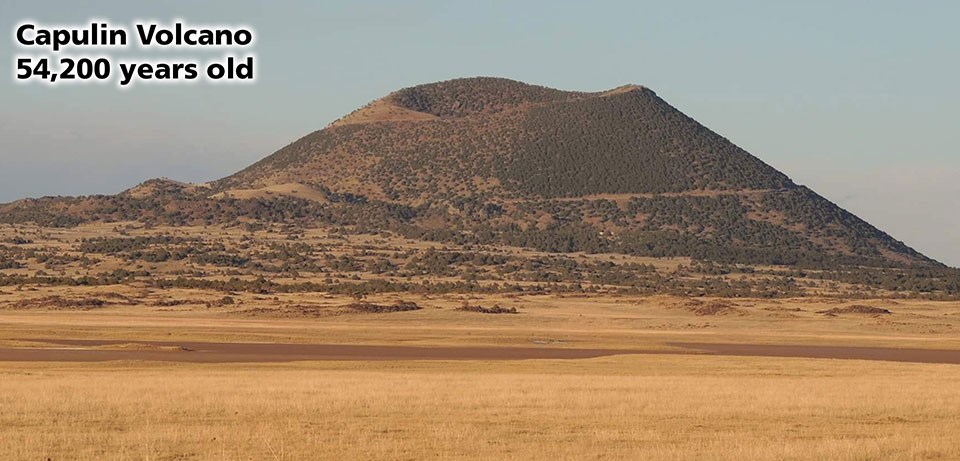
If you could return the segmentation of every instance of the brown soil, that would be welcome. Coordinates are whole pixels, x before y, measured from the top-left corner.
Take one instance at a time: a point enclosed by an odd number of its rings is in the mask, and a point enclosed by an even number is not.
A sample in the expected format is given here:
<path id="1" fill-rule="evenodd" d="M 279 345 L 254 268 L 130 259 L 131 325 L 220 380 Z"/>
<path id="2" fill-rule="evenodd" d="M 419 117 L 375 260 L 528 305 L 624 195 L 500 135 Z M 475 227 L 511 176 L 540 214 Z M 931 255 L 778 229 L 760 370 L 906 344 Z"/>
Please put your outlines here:
<path id="1" fill-rule="evenodd" d="M 171 307 L 185 305 L 205 305 L 206 301 L 201 300 L 197 299 L 162 299 L 154 302 L 152 305 L 156 307 Z"/>
<path id="2" fill-rule="evenodd" d="M 318 318 L 334 316 L 344 313 L 344 311 L 337 308 L 325 305 L 311 304 L 299 304 L 294 304 L 275 307 L 254 307 L 237 311 L 235 313 L 246 316 L 259 317 L 292 318 Z"/>
<path id="3" fill-rule="evenodd" d="M 158 345 L 154 344 L 136 343 L 131 343 L 110 344 L 101 346 L 94 346 L 98 350 L 109 350 L 132 351 L 152 351 L 175 352 L 189 352 L 191 349 L 181 346 Z"/>
<path id="4" fill-rule="evenodd" d="M 762 310 L 774 312 L 804 312 L 804 309 L 797 307 L 787 308 L 789 307 L 782 307 L 774 306 L 772 307 L 766 307 L 762 308 Z"/>
<path id="5" fill-rule="evenodd" d="M 472 312 L 486 314 L 517 314 L 518 312 L 515 307 L 511 307 L 507 308 L 503 307 L 498 304 L 490 308 L 483 307 L 478 305 L 474 306 L 470 305 L 465 305 L 456 309 L 458 311 Z"/>
<path id="6" fill-rule="evenodd" d="M 735 304 L 721 300 L 706 302 L 700 300 L 692 299 L 682 305 L 683 308 L 699 316 L 714 316 L 737 315 L 746 315 L 745 311 L 739 308 Z"/>
<path id="7" fill-rule="evenodd" d="M 319 318 L 337 316 L 348 314 L 381 313 L 391 313 L 421 310 L 423 308 L 413 302 L 401 301 L 389 305 L 379 304 L 362 301 L 339 306 L 333 306 L 326 304 L 299 303 L 269 307 L 254 307 L 236 311 L 237 314 L 248 316 L 260 316 L 282 318 Z"/>
<path id="8" fill-rule="evenodd" d="M 37 341 L 65 346 L 61 348 L 18 348 L 0 347 L 0 361 L 33 362 L 47 361 L 68 362 L 91 362 L 129 360 L 216 363 L 313 361 L 319 360 L 334 361 L 413 360 L 516 360 L 539 359 L 582 359 L 633 353 L 629 350 L 560 348 L 554 347 L 432 347 L 357 345 L 242 343 L 176 342 L 101 340 L 44 340 Z"/>
<path id="9" fill-rule="evenodd" d="M 57 309 L 66 309 L 89 310 L 103 307 L 110 303 L 100 298 L 66 298 L 54 295 L 40 298 L 28 299 L 20 300 L 10 306 L 15 309 L 34 309 L 38 308 Z"/>
<path id="10" fill-rule="evenodd" d="M 893 313 L 887 309 L 861 305 L 853 305 L 839 308 L 834 308 L 816 312 L 818 313 L 830 316 L 842 314 L 859 314 L 882 315 L 887 315 Z"/>
<path id="11" fill-rule="evenodd" d="M 248 343 L 174 342 L 108 340 L 28 339 L 23 341 L 58 345 L 64 347 L 0 347 L 0 361 L 31 362 L 94 362 L 124 360 L 218 363 L 316 361 L 429 360 L 517 360 L 540 359 L 584 359 L 627 354 L 706 355 L 868 360 L 923 363 L 960 364 L 960 350 L 924 349 L 912 349 L 881 347 L 691 343 L 668 343 L 682 350 L 658 350 L 586 349 L 547 347 L 458 347 L 454 346 L 432 347 L 356 345 Z"/>
<path id="12" fill-rule="evenodd" d="M 400 301 L 392 305 L 381 305 L 368 302 L 357 302 L 346 305 L 346 308 L 357 312 L 374 313 L 386 313 L 420 310 L 422 308 L 413 302 Z"/>
<path id="13" fill-rule="evenodd" d="M 669 343 L 669 345 L 686 349 L 695 349 L 711 355 L 736 356 L 785 357 L 835 359 L 846 359 L 925 363 L 960 364 L 960 350 L 924 349 L 915 349 L 880 347 L 874 347 L 799 345 L 720 344 L 714 343 Z"/>

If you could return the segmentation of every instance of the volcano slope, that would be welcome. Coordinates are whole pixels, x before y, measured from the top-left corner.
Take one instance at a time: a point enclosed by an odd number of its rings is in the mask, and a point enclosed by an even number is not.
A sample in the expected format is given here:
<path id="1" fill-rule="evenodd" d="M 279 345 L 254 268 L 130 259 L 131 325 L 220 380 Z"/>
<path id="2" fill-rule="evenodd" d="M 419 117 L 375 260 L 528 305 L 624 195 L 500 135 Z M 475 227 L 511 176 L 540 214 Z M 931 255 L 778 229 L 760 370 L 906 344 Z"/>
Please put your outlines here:
<path id="1" fill-rule="evenodd" d="M 842 262 L 883 266 L 893 263 L 931 263 L 928 259 L 828 201 L 682 114 L 643 86 L 627 86 L 600 93 L 564 92 L 501 79 L 477 78 L 450 81 L 404 89 L 379 100 L 295 142 L 241 172 L 215 183 L 218 189 L 255 189 L 290 183 L 305 184 L 358 200 L 382 202 L 403 207 L 407 220 L 428 236 L 442 236 L 452 229 L 481 243 L 499 242 L 553 251 L 612 251 L 651 256 L 687 256 L 732 262 L 779 264 Z"/>
<path id="2" fill-rule="evenodd" d="M 669 105 L 651 90 L 634 84 L 596 93 L 562 91 L 499 78 L 467 78 L 411 87 L 391 93 L 298 140 L 234 175 L 204 185 L 153 179 L 115 196 L 33 198 L 0 206 L 0 223 L 58 228 L 131 221 L 146 226 L 212 226 L 250 230 L 273 229 L 286 235 L 308 229 L 333 229 L 337 234 L 389 236 L 427 242 L 403 254 L 351 255 L 356 261 L 329 262 L 329 254 L 304 245 L 261 253 L 226 247 L 224 242 L 141 241 L 121 243 L 112 251 L 109 244 L 71 248 L 76 252 L 120 253 L 123 277 L 130 277 L 139 258 L 164 250 L 175 260 L 187 262 L 181 269 L 274 279 L 279 274 L 314 274 L 339 281 L 345 271 L 397 276 L 442 275 L 468 282 L 493 281 L 608 285 L 646 293 L 660 291 L 690 294 L 792 296 L 810 291 L 808 284 L 834 283 L 832 292 L 856 286 L 874 293 L 948 297 L 960 295 L 958 272 L 923 255 L 801 185 Z M 604 262 L 605 267 L 583 267 L 562 255 L 571 253 L 619 254 L 634 258 L 679 258 L 695 267 L 697 283 L 687 283 L 684 271 L 662 272 L 648 264 Z M 505 272 L 486 269 L 506 263 L 503 254 L 522 248 L 533 252 L 515 257 L 521 269 Z M 26 253 L 7 249 L 3 257 L 11 268 L 30 266 Z M 457 246 L 456 254 L 423 254 L 424 249 Z M 102 266 L 87 264 L 86 275 L 108 275 L 112 272 Z M 760 273 L 766 286 L 753 284 Z M 203 269 L 205 264 L 230 269 Z"/>

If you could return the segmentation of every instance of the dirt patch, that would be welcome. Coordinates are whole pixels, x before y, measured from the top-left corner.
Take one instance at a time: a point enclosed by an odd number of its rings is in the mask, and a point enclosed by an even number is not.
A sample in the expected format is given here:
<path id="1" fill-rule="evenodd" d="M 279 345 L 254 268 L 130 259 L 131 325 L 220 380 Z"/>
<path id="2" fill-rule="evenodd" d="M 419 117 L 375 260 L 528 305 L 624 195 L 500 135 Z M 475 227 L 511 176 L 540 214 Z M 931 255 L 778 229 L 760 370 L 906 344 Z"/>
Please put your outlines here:
<path id="1" fill-rule="evenodd" d="M 39 298 L 25 299 L 15 302 L 9 306 L 15 309 L 39 309 L 70 310 L 90 310 L 104 307 L 111 303 L 103 299 L 90 297 L 76 298 L 66 298 L 54 295 Z"/>
<path id="2" fill-rule="evenodd" d="M 691 350 L 699 350 L 701 354 L 728 356 L 778 357 L 889 361 L 898 362 L 954 364 L 960 364 L 960 350 L 928 349 L 913 349 L 882 347 L 872 347 L 813 345 L 780 345 L 701 343 L 668 343 L 668 345 Z M 678 353 L 690 353 L 682 351 Z"/>
<path id="3" fill-rule="evenodd" d="M 727 301 L 722 300 L 718 300 L 706 302 L 695 299 L 690 299 L 681 305 L 681 308 L 699 316 L 719 316 L 736 315 L 741 316 L 746 315 L 746 311 L 740 309 L 737 305 Z"/>
<path id="4" fill-rule="evenodd" d="M 93 348 L 97 350 L 102 350 L 107 351 L 111 350 L 124 351 L 146 351 L 169 352 L 189 352 L 193 350 L 184 346 L 170 345 L 162 345 L 142 343 L 121 343 L 119 344 L 111 344 L 95 346 Z"/>
<path id="5" fill-rule="evenodd" d="M 0 340 L 0 348 L 37 348 L 54 347 L 58 347 L 58 345 L 40 341 L 7 340 Z"/>
<path id="6" fill-rule="evenodd" d="M 127 304 L 134 304 L 135 300 L 132 298 L 123 294 L 114 292 L 102 292 L 98 294 L 107 299 L 112 299 L 121 301 Z"/>
<path id="7" fill-rule="evenodd" d="M 391 313 L 421 310 L 420 306 L 413 302 L 401 301 L 388 305 L 360 301 L 340 306 L 335 306 L 324 304 L 299 303 L 270 307 L 253 307 L 237 311 L 237 314 L 249 316 L 262 316 L 282 318 L 318 318 L 361 313 Z"/>
<path id="8" fill-rule="evenodd" d="M 498 304 L 488 308 L 477 305 L 464 305 L 455 309 L 456 311 L 472 312 L 484 314 L 519 314 L 518 310 L 514 307 L 504 307 Z"/>
<path id="9" fill-rule="evenodd" d="M 123 340 L 24 339 L 18 341 L 54 344 L 62 347 L 22 348 L 0 347 L 0 361 L 33 362 L 96 362 L 118 360 L 131 360 L 218 363 L 317 361 L 434 360 L 517 360 L 540 359 L 583 359 L 626 354 L 748 356 L 870 360 L 925 363 L 960 364 L 960 350 L 887 348 L 881 347 L 690 343 L 668 343 L 680 350 L 646 350 L 582 349 L 544 346 L 534 347 L 498 347 L 488 346 L 468 347 L 444 346 L 434 347 L 318 344 L 226 343 L 133 341 Z"/>
<path id="10" fill-rule="evenodd" d="M 338 309 L 327 305 L 311 304 L 293 304 L 274 307 L 252 307 L 234 312 L 241 315 L 257 317 L 294 318 L 314 318 L 334 316 L 343 313 Z"/>
<path id="11" fill-rule="evenodd" d="M 400 301 L 390 305 L 382 305 L 366 302 L 357 302 L 346 305 L 345 308 L 356 312 L 371 313 L 385 313 L 400 312 L 420 310 L 423 309 L 414 302 Z"/>
<path id="12" fill-rule="evenodd" d="M 834 316 L 844 314 L 854 314 L 877 315 L 888 315 L 893 313 L 887 309 L 863 305 L 853 305 L 844 307 L 834 308 L 816 312 L 828 316 Z"/>
<path id="13" fill-rule="evenodd" d="M 212 308 L 221 307 L 232 306 L 238 303 L 236 299 L 231 296 L 223 296 L 222 298 L 214 301 L 206 302 L 205 304 L 207 308 Z"/>
<path id="14" fill-rule="evenodd" d="M 570 341 L 563 339 L 541 339 L 539 340 L 532 340 L 531 342 L 535 344 L 545 345 L 560 344 L 565 344 Z"/>
<path id="15" fill-rule="evenodd" d="M 122 340 L 34 339 L 28 341 L 42 341 L 59 345 L 61 348 L 6 348 L 0 345 L 0 361 L 33 362 L 57 361 L 62 362 L 95 362 L 119 360 L 133 360 L 214 363 L 235 363 L 313 361 L 319 360 L 330 361 L 431 360 L 517 360 L 540 359 L 583 359 L 641 352 L 628 350 L 604 349 L 583 349 L 560 347 L 552 347 L 548 345 L 525 347 L 464 346 L 430 347 L 321 344 L 230 343 L 129 341 Z"/>
<path id="16" fill-rule="evenodd" d="M 772 307 L 767 307 L 761 308 L 761 310 L 775 312 L 805 312 L 804 309 L 797 307 L 788 307 L 774 306 Z"/>
<path id="17" fill-rule="evenodd" d="M 162 299 L 154 302 L 151 306 L 158 307 L 173 307 L 185 305 L 203 305 L 207 304 L 207 301 L 196 299 Z"/>

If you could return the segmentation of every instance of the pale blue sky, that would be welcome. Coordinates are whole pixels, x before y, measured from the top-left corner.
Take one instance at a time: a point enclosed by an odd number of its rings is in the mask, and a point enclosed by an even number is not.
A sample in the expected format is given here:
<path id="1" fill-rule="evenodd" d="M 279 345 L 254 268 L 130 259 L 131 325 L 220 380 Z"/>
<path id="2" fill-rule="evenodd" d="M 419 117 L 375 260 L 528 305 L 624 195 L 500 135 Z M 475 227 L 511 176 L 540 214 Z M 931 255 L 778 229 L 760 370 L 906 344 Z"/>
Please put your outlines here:
<path id="1" fill-rule="evenodd" d="M 648 86 L 676 107 L 791 176 L 932 257 L 960 266 L 960 128 L 960 27 L 960 1 L 792 1 L 558 2 L 485 1 L 333 2 L 169 1 L 165 2 L 17 1 L 0 2 L 0 25 L 5 34 L 0 51 L 0 202 L 38 195 L 114 193 L 151 177 L 164 176 L 187 181 L 205 181 L 227 175 L 369 101 L 404 86 L 466 76 L 501 76 L 568 90 L 601 90 L 632 82 Z M 255 86 L 138 87 L 124 92 L 112 86 L 21 86 L 12 84 L 13 23 L 28 18 L 47 23 L 84 23 L 92 16 L 127 25 L 133 19 L 183 20 L 196 23 L 247 23 L 257 30 L 258 80 Z"/>

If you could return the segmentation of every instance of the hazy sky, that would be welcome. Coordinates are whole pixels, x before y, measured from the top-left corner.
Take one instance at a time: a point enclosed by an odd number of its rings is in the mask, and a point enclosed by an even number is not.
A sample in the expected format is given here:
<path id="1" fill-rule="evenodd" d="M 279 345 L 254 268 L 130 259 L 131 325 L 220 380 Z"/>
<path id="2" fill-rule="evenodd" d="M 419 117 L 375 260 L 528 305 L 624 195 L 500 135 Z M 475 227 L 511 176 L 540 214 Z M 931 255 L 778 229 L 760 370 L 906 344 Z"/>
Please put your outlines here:
<path id="1" fill-rule="evenodd" d="M 499 1 L 319 2 L 181 1 L 177 2 L 0 1 L 0 25 L 5 33 L 0 52 L 0 203 L 27 196 L 115 193 L 149 178 L 163 176 L 186 181 L 203 181 L 226 176 L 369 101 L 401 87 L 458 77 L 500 76 L 567 90 L 602 90 L 628 83 L 645 84 L 679 109 L 792 177 L 932 257 L 960 267 L 960 72 L 960 1 L 805 1 L 541 2 Z M 124 92 L 113 86 L 21 86 L 12 84 L 13 24 L 27 18 L 46 23 L 86 23 L 91 16 L 126 25 L 134 19 L 183 20 L 194 23 L 250 24 L 257 31 L 258 81 L 254 86 L 140 86 Z"/>

